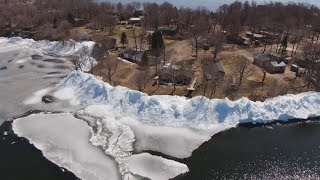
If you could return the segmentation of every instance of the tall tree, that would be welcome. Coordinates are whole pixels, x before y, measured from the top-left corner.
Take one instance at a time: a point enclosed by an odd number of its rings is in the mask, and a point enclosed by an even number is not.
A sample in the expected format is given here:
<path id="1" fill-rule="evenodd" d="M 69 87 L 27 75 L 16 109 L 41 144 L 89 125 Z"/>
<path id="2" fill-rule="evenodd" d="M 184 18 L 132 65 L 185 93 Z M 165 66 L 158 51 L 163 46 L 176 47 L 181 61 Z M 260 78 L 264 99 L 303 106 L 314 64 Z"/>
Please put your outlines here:
<path id="1" fill-rule="evenodd" d="M 243 56 L 239 56 L 235 61 L 234 65 L 232 66 L 231 70 L 234 74 L 239 80 L 239 88 L 242 84 L 243 80 L 248 78 L 249 77 L 253 75 L 254 71 L 254 67 L 250 61 L 244 57 Z"/>
<path id="2" fill-rule="evenodd" d="M 120 42 L 124 48 L 124 45 L 128 43 L 128 41 L 127 36 L 125 32 L 122 32 Z"/>

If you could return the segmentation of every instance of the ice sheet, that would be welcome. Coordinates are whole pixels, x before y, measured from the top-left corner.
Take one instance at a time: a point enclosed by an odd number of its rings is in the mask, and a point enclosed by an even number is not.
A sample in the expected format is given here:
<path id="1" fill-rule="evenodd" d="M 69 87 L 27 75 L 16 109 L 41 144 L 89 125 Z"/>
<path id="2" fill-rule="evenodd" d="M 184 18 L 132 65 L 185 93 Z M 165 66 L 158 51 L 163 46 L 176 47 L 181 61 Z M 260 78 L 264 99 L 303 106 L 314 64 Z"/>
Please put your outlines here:
<path id="1" fill-rule="evenodd" d="M 147 153 L 141 153 L 143 154 L 139 154 L 131 156 L 129 160 L 129 169 L 131 173 L 135 174 L 154 180 L 167 180 L 189 171 L 188 167 L 185 165 L 175 161 L 165 159 L 161 157 L 157 156 L 153 156 Z"/>
<path id="2" fill-rule="evenodd" d="M 115 180 L 120 178 L 117 166 L 111 158 L 105 155 L 102 150 L 90 144 L 88 140 L 91 135 L 92 130 L 84 121 L 75 118 L 72 114 L 65 113 L 63 114 L 35 114 L 20 119 L 16 119 L 13 123 L 13 129 L 15 133 L 22 137 L 26 137 L 30 142 L 43 152 L 44 156 L 54 163 L 75 173 L 76 176 L 84 180 L 107 180 L 105 179 Z"/>

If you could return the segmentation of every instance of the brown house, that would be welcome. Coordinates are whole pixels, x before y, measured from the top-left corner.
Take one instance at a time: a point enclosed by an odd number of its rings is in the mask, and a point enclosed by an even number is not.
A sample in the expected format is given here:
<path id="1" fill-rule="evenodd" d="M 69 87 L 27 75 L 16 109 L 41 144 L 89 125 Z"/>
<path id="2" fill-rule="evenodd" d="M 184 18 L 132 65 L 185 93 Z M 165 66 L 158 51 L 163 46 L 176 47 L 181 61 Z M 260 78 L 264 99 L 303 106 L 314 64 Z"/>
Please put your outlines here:
<path id="1" fill-rule="evenodd" d="M 102 47 L 103 47 L 107 50 L 109 50 L 115 48 L 116 44 L 116 39 L 112 38 L 109 37 L 101 34 L 97 34 L 90 37 L 91 42 L 92 41 L 97 42 L 95 43 Z"/>
<path id="2" fill-rule="evenodd" d="M 138 64 L 139 65 L 143 66 L 147 66 L 148 64 L 148 57 L 145 51 L 137 51 L 131 48 L 125 48 L 120 51 L 120 57 L 124 58 L 125 59 Z"/>
<path id="3" fill-rule="evenodd" d="M 279 54 L 275 53 L 270 53 L 268 54 L 260 54 L 254 57 L 254 61 L 253 64 L 261 68 L 264 68 L 267 72 L 272 74 L 277 73 L 284 73 L 286 66 L 286 65 L 284 62 L 285 59 Z"/>
<path id="4" fill-rule="evenodd" d="M 162 67 L 162 69 L 159 74 L 159 83 L 162 84 L 171 84 L 175 83 L 177 85 L 189 85 L 192 79 L 194 74 L 192 70 L 183 68 L 182 66 L 178 65 L 173 65 L 169 63 Z"/>
<path id="5" fill-rule="evenodd" d="M 213 60 L 209 62 L 208 63 L 205 70 L 206 72 L 206 76 L 208 80 L 209 80 L 213 79 L 217 81 L 222 80 L 224 79 L 225 75 L 225 70 L 221 62 L 217 59 L 216 59 L 214 60 Z"/>
<path id="6" fill-rule="evenodd" d="M 286 68 L 286 64 L 282 61 L 281 63 L 275 62 L 277 61 L 274 61 L 266 63 L 265 67 L 266 71 L 272 74 L 280 73 L 284 73 Z"/>

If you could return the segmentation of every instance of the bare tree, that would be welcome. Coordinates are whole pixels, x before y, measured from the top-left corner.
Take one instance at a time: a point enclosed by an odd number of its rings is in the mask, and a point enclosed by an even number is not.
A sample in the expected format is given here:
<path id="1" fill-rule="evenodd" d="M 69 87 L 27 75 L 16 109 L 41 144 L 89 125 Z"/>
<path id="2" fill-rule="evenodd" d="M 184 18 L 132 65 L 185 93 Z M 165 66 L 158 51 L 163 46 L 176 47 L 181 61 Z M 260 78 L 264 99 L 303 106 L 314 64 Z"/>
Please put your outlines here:
<path id="1" fill-rule="evenodd" d="M 234 74 L 239 80 L 239 82 L 238 86 L 240 87 L 242 83 L 243 80 L 248 78 L 249 77 L 253 75 L 254 71 L 254 67 L 250 61 L 244 57 L 242 56 L 238 56 L 235 61 L 233 67 L 232 65 L 231 70 Z"/>
<path id="2" fill-rule="evenodd" d="M 138 36 L 139 40 L 139 48 L 141 52 L 142 50 L 142 48 L 145 40 L 145 36 L 144 32 L 140 32 Z"/>
<path id="3" fill-rule="evenodd" d="M 190 30 L 189 30 L 195 46 L 196 56 L 198 59 L 199 40 L 200 41 L 202 36 L 206 29 L 205 28 L 206 26 L 205 25 L 206 23 L 204 19 L 197 19 L 193 24 Z"/>
<path id="4" fill-rule="evenodd" d="M 217 32 L 213 34 L 209 34 L 209 35 L 208 39 L 210 46 L 211 44 L 214 49 L 214 58 L 212 59 L 216 59 L 218 55 L 218 53 L 222 50 L 223 46 L 223 44 L 225 40 L 224 34 L 220 31 L 217 31 Z"/>
<path id="5" fill-rule="evenodd" d="M 110 84 L 114 83 L 112 82 L 112 78 L 117 71 L 118 69 L 119 62 L 116 58 L 111 55 L 106 55 L 101 62 L 100 62 L 102 66 L 106 69 L 106 72 L 101 72 L 103 76 L 107 79 Z"/>
<path id="6" fill-rule="evenodd" d="M 74 55 L 70 57 L 69 58 L 70 62 L 74 65 L 76 71 L 77 70 L 81 70 L 82 72 L 82 68 L 84 64 L 84 61 L 80 54 L 75 54 L 77 55 Z"/>
<path id="7" fill-rule="evenodd" d="M 145 69 L 138 69 L 135 73 L 135 84 L 139 91 L 143 92 L 146 87 L 147 84 L 149 79 L 148 76 L 147 70 Z"/>
<path id="8" fill-rule="evenodd" d="M 138 50 L 137 37 L 135 30 L 135 28 L 133 25 L 132 30 L 133 36 L 135 44 L 135 46 L 136 52 Z"/>
<path id="9" fill-rule="evenodd" d="M 266 73 L 267 75 L 266 69 L 263 67 L 260 68 L 260 69 L 263 74 L 261 82 L 262 86 L 264 85 L 264 82 L 266 78 Z"/>

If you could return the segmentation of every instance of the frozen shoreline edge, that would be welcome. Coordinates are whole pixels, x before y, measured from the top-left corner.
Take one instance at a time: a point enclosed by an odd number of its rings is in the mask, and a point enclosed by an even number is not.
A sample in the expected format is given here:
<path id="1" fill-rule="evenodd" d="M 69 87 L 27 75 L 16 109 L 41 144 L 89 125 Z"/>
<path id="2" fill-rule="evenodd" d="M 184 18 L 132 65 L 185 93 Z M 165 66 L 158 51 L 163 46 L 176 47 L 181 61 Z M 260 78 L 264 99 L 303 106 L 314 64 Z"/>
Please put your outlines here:
<path id="1" fill-rule="evenodd" d="M 291 119 L 287 121 L 279 120 L 271 122 L 263 123 L 255 123 L 257 124 L 249 123 L 242 123 L 235 127 L 234 128 L 238 128 L 239 126 L 243 126 L 251 128 L 254 128 L 262 126 L 272 125 L 278 123 L 282 125 L 284 124 L 288 124 L 300 122 L 312 121 L 318 119 L 320 118 L 320 116 L 315 117 L 306 119 Z M 7 120 L 11 124 L 17 119 L 23 118 L 34 114 L 38 114 L 42 113 L 47 114 L 60 114 L 65 112 L 58 112 L 42 111 L 34 110 L 15 117 L 15 119 Z M 146 152 L 156 156 L 162 157 L 166 159 L 175 161 L 180 162 L 179 160 L 180 158 L 171 157 L 171 156 L 164 154 L 160 152 L 144 151 Z M 41 151 L 43 156 L 48 160 L 53 163 L 54 163 L 46 157 L 44 155 L 41 149 L 38 149 L 35 145 L 31 143 L 29 139 L 25 137 L 22 137 L 29 141 L 30 146 L 31 145 L 35 148 Z M 213 135 L 209 140 L 215 136 L 221 133 L 229 130 L 233 128 L 230 128 L 229 128 Z M 67 168 L 60 166 L 57 164 L 60 168 L 62 168 L 74 174 L 74 172 Z M 173 178 L 174 179 L 188 173 L 189 172 L 185 172 Z M 13 129 L 11 125 L 11 129 L 14 134 L 18 137 L 20 137 Z M 87 123 L 89 127 L 91 127 L 88 122 L 82 119 L 79 120 L 86 122 Z M 115 161 L 114 157 L 112 157 L 106 154 L 106 155 L 110 157 L 118 164 L 119 163 Z M 104 150 L 102 147 L 98 147 L 99 149 Z M 79 117 L 74 116 L 77 118 Z M 76 114 L 71 114 L 74 115 Z"/>

